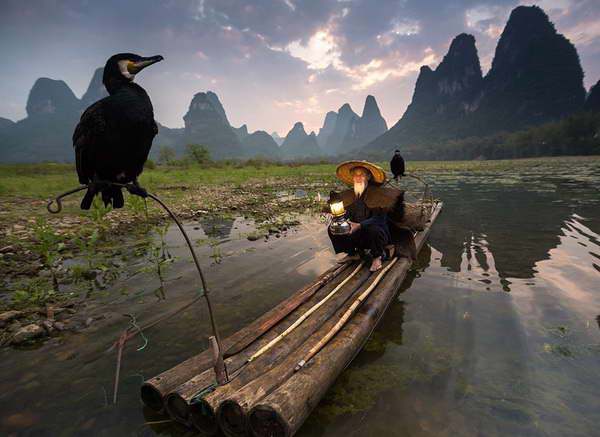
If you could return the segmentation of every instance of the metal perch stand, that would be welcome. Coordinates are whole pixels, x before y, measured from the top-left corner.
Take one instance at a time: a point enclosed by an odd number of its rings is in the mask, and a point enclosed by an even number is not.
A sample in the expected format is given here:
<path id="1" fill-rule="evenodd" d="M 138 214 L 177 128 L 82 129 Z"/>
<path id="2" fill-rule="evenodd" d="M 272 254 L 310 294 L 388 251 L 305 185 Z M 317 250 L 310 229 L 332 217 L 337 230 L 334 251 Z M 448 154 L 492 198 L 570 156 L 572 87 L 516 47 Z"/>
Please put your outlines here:
<path id="1" fill-rule="evenodd" d="M 204 275 L 200 266 L 198 258 L 191 242 L 181 223 L 172 211 L 155 195 L 146 192 L 138 186 L 133 184 L 125 184 L 109 182 L 102 182 L 103 184 L 115 186 L 126 189 L 132 194 L 142 197 L 149 197 L 159 204 L 168 214 L 178 227 L 185 240 L 191 254 L 202 284 L 204 298 L 205 298 L 209 315 L 212 331 L 217 344 L 219 358 L 215 364 L 215 369 L 220 367 L 224 373 L 224 382 L 228 382 L 227 370 L 223 361 L 222 354 L 222 346 L 221 339 L 215 319 L 207 285 Z M 65 192 L 61 194 L 54 199 L 49 201 L 47 205 L 47 210 L 54 214 L 59 213 L 62 209 L 62 199 L 65 197 L 88 188 L 88 185 L 83 185 L 79 187 Z M 56 202 L 56 209 L 52 206 Z"/>

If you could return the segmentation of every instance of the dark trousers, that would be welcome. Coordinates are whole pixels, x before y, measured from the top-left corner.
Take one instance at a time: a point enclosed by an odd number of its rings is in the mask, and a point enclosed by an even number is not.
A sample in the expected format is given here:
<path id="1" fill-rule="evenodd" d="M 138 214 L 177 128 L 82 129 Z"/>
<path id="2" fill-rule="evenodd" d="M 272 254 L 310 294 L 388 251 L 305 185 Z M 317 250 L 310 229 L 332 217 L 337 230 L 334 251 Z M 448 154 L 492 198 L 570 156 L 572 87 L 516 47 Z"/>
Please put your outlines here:
<path id="1" fill-rule="evenodd" d="M 335 235 L 328 231 L 335 253 L 339 253 L 344 252 L 354 256 L 357 250 L 370 250 L 371 255 L 375 258 L 383 255 L 385 246 L 389 243 L 388 235 L 381 226 L 373 225 L 362 226 L 358 231 L 348 235 Z"/>

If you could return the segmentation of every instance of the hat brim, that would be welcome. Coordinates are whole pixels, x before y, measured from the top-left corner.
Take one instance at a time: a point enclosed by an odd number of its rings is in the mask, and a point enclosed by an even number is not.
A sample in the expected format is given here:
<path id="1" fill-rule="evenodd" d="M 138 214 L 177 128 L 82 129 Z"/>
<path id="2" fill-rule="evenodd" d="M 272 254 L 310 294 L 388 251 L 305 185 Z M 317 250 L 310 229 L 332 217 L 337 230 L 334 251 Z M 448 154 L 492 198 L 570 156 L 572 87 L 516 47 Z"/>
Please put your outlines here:
<path id="1" fill-rule="evenodd" d="M 336 169 L 336 176 L 343 182 L 349 185 L 353 185 L 353 178 L 351 172 L 355 167 L 363 167 L 370 171 L 372 177 L 371 181 L 380 184 L 384 183 L 386 179 L 386 175 L 383 169 L 375 164 L 365 161 L 347 161 L 338 165 Z"/>

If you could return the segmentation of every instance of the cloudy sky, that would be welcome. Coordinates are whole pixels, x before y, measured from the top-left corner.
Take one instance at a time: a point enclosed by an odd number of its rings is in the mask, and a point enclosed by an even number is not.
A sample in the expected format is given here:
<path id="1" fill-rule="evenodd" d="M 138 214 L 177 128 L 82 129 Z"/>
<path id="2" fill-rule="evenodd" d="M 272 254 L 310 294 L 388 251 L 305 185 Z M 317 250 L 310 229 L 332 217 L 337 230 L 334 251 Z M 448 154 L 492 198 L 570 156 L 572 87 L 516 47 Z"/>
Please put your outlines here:
<path id="1" fill-rule="evenodd" d="M 295 121 L 303 121 L 307 130 L 318 130 L 327 110 L 336 110 L 347 101 L 359 115 L 366 96 L 373 93 L 390 127 L 400 118 L 410 100 L 419 67 L 426 64 L 434 68 L 446 52 L 452 38 L 463 31 L 475 35 L 484 73 L 489 69 L 496 43 L 511 9 L 520 4 L 533 4 L 517 0 L 268 0 L 242 1 L 229 0 L 99 1 L 3 0 L 0 4 L 0 51 L 4 60 L 0 63 L 0 116 L 16 120 L 24 117 L 27 95 L 34 81 L 41 76 L 65 80 L 78 97 L 83 94 L 96 67 L 101 66 L 112 53 L 129 51 L 145 55 L 162 54 L 166 60 L 137 75 L 136 80 L 146 88 L 154 103 L 157 120 L 171 127 L 183 126 L 182 118 L 194 93 L 211 89 L 218 94 L 233 125 L 247 123 L 251 131 L 261 129 L 285 135 Z M 566 35 L 577 47 L 585 74 L 586 89 L 600 79 L 600 2 L 596 0 L 543 0 L 536 3 L 546 11 L 560 32 Z"/>

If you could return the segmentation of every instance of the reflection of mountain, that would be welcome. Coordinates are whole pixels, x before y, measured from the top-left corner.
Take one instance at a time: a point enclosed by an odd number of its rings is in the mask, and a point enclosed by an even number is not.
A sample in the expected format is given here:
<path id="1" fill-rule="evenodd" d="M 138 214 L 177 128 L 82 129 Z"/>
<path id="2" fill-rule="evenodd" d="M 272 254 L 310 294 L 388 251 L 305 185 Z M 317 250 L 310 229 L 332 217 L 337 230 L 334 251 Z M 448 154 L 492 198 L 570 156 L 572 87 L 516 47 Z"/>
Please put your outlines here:
<path id="1" fill-rule="evenodd" d="M 230 236 L 232 227 L 233 227 L 234 219 L 227 218 L 211 217 L 203 217 L 198 220 L 203 230 L 207 237 L 211 238 L 222 239 L 228 238 Z"/>
<path id="2" fill-rule="evenodd" d="M 490 251 L 500 278 L 529 278 L 533 276 L 535 263 L 548 257 L 549 250 L 557 246 L 564 221 L 573 211 L 567 202 L 557 202 L 557 198 L 570 199 L 572 192 L 568 190 L 561 190 L 559 185 L 555 193 L 548 191 L 534 191 L 534 187 L 515 185 L 487 185 L 485 181 L 462 182 L 456 191 L 441 192 L 437 194 L 445 201 L 444 211 L 434 229 L 432 237 L 432 245 L 442 252 L 442 265 L 456 272 L 460 271 L 464 253 L 473 253 L 478 256 L 480 263 L 488 263 L 486 251 Z"/>
<path id="3" fill-rule="evenodd" d="M 360 365 L 375 361 L 384 355 L 390 342 L 400 347 L 403 343 L 403 325 L 405 321 L 406 302 L 401 299 L 401 294 L 410 288 L 419 274 L 427 269 L 430 264 L 431 256 L 431 247 L 426 243 L 419 253 L 417 261 L 413 264 L 413 268 L 409 271 L 398 292 L 397 298 L 393 299 L 366 345 L 365 347 L 357 357 L 355 361 Z"/>

